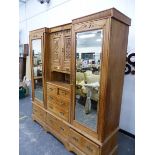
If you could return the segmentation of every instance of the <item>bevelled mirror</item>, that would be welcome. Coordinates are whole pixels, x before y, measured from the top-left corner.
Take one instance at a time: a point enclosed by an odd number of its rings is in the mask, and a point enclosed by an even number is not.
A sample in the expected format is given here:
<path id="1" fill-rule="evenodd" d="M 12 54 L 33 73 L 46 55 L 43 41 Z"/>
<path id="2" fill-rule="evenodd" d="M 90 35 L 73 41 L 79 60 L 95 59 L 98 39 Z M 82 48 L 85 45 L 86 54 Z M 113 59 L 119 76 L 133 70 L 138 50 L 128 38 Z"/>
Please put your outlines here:
<path id="1" fill-rule="evenodd" d="M 97 30 L 88 31 L 84 32 L 80 32 L 76 33 L 76 72 L 75 99 L 75 120 L 79 122 L 79 123 L 96 132 L 97 130 L 97 122 L 99 98 L 100 82 L 101 59 L 102 46 L 103 42 L 103 30 L 99 29 Z"/>
<path id="2" fill-rule="evenodd" d="M 34 39 L 36 40 L 32 40 L 32 44 L 33 58 L 33 68 L 34 84 L 34 94 L 35 98 L 36 98 L 41 101 L 43 101 L 43 90 L 42 79 L 43 81 L 42 76 L 42 59 L 41 44 L 41 39 Z"/>

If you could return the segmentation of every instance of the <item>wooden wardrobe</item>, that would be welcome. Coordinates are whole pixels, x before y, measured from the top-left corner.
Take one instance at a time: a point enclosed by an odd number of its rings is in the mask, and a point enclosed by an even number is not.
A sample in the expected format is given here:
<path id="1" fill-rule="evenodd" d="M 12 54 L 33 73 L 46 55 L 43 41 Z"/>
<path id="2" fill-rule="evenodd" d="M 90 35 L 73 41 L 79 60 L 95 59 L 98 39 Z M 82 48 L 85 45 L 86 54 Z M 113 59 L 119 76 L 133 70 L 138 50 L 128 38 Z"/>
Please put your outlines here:
<path id="1" fill-rule="evenodd" d="M 112 155 L 117 154 L 118 145 L 117 142 L 117 135 L 119 127 L 120 112 L 125 66 L 128 38 L 128 33 L 131 22 L 130 18 L 129 18 L 114 8 L 72 20 L 72 22 L 67 24 L 49 28 L 38 29 L 30 32 L 30 43 L 32 82 L 32 97 L 33 111 L 32 118 L 40 124 L 47 131 L 51 133 L 55 136 L 65 145 L 66 149 L 75 153 L 78 155 Z"/>

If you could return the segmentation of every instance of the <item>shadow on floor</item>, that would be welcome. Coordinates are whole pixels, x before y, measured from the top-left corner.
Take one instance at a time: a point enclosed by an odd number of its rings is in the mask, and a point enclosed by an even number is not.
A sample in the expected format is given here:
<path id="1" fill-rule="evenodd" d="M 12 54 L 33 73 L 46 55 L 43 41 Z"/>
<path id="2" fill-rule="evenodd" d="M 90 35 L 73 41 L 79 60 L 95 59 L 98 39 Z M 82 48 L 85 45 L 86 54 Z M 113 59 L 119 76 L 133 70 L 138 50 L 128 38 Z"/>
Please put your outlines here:
<path id="1" fill-rule="evenodd" d="M 50 133 L 46 133 L 42 127 L 37 123 L 32 121 L 31 117 L 32 111 L 32 107 L 31 100 L 30 96 L 23 99 L 20 99 L 19 104 L 19 128 L 19 155 L 75 155 L 72 153 L 67 151 L 62 143 L 51 134 Z M 118 155 L 134 155 L 135 149 L 135 140 L 121 133 L 119 133 L 118 141 L 119 145 Z"/>

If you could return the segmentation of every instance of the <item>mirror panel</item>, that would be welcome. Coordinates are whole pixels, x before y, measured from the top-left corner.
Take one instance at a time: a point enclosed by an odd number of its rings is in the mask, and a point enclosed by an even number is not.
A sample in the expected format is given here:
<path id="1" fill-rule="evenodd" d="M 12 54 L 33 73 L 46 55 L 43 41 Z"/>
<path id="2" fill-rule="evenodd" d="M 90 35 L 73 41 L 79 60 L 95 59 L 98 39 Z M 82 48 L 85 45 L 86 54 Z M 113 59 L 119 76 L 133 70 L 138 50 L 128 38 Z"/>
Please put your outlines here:
<path id="1" fill-rule="evenodd" d="M 34 84 L 34 97 L 41 101 L 43 101 L 43 86 L 42 71 L 42 59 L 41 44 L 41 39 L 34 39 L 36 40 L 32 40 L 32 46 L 33 58 L 32 56 L 33 60 L 33 68 Z"/>
<path id="2" fill-rule="evenodd" d="M 75 108 L 75 120 L 87 127 L 93 129 L 91 130 L 97 131 L 97 115 L 99 100 L 100 77 L 100 71 L 101 65 L 100 67 L 101 61 L 102 44 L 103 36 L 103 30 L 99 29 L 101 30 L 95 30 L 77 33 L 76 34 L 76 74 L 75 99 L 76 103 Z"/>
<path id="3" fill-rule="evenodd" d="M 41 47 L 41 39 L 35 39 L 37 40 L 33 40 L 32 43 L 33 58 L 33 69 L 34 77 L 41 76 L 42 76 L 42 62 Z"/>
<path id="4" fill-rule="evenodd" d="M 35 98 L 36 98 L 41 101 L 43 101 L 43 89 L 42 78 L 38 79 L 35 79 L 34 82 L 34 94 Z"/>

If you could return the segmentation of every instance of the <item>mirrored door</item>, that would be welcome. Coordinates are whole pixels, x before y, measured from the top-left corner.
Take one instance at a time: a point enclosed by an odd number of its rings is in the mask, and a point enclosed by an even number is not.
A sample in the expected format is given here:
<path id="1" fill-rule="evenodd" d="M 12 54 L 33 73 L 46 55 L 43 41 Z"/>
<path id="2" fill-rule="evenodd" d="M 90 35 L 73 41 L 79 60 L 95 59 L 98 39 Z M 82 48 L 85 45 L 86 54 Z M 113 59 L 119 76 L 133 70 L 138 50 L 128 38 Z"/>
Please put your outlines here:
<path id="1" fill-rule="evenodd" d="M 76 74 L 75 79 L 76 77 L 75 94 L 75 120 L 79 123 L 96 132 L 97 132 L 97 122 L 98 110 L 100 87 L 100 82 L 101 62 L 101 56 L 103 40 L 103 30 L 99 29 L 97 30 L 88 31 L 84 32 L 80 32 L 76 33 Z"/>
<path id="2" fill-rule="evenodd" d="M 32 40 L 32 53 L 33 69 L 33 74 L 34 90 L 34 98 L 39 99 L 37 100 L 43 101 L 43 78 L 42 74 L 43 76 L 42 69 L 43 67 L 42 62 L 42 58 L 41 43 L 41 39 L 34 39 L 36 40 Z"/>

